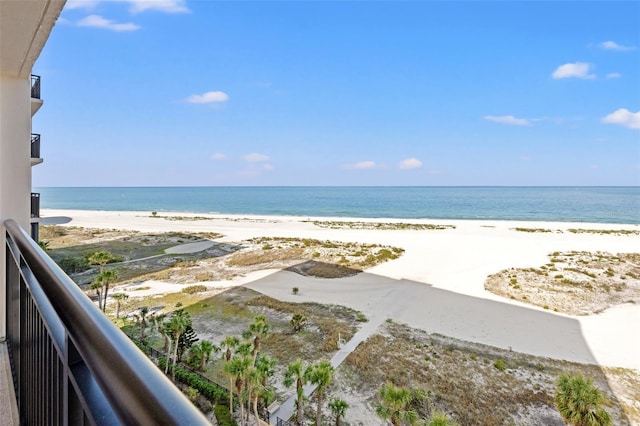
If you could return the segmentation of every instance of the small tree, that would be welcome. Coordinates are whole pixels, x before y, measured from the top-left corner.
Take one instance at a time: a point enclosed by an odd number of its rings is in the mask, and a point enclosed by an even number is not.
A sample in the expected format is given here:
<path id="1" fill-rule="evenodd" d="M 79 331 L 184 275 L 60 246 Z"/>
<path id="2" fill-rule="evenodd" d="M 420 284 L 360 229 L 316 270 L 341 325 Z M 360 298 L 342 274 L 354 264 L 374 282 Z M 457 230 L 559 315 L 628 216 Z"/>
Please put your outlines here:
<path id="1" fill-rule="evenodd" d="M 334 370 L 333 366 L 327 361 L 321 361 L 321 362 L 313 366 L 305 372 L 305 376 L 307 376 L 309 382 L 317 386 L 315 393 L 316 401 L 317 401 L 315 426 L 321 426 L 322 416 L 322 405 L 324 401 L 324 394 L 326 389 L 331 383 Z"/>
<path id="2" fill-rule="evenodd" d="M 417 414 L 414 410 L 408 409 L 412 399 L 411 393 L 408 389 L 398 387 L 387 381 L 379 390 L 379 396 L 380 400 L 376 407 L 376 412 L 381 419 L 388 420 L 395 426 L 400 426 L 404 422 L 414 425 L 418 418 Z"/>
<path id="3" fill-rule="evenodd" d="M 289 365 L 284 376 L 284 386 L 289 387 L 295 383 L 297 399 L 296 400 L 296 408 L 297 408 L 295 421 L 297 426 L 302 426 L 303 422 L 304 402 L 304 386 L 308 381 L 308 376 L 304 369 L 302 361 L 299 359 Z"/>
<path id="4" fill-rule="evenodd" d="M 140 341 L 145 344 L 145 333 L 147 325 L 147 315 L 149 312 L 149 308 L 146 306 L 142 306 L 144 307 L 141 307 L 138 314 L 134 315 L 139 324 L 140 330 Z"/>
<path id="5" fill-rule="evenodd" d="M 111 252 L 105 251 L 97 251 L 87 256 L 87 260 L 90 264 L 99 266 L 99 272 L 102 273 L 106 264 L 112 262 L 115 258 Z"/>
<path id="6" fill-rule="evenodd" d="M 555 403 L 558 410 L 563 418 L 569 425 L 580 426 L 606 426 L 611 424 L 611 416 L 603 407 L 607 402 L 604 394 L 597 388 L 593 384 L 592 379 L 586 379 L 581 373 L 571 374 L 567 373 L 560 375 L 556 382 L 556 391 L 554 397 Z"/>
<path id="7" fill-rule="evenodd" d="M 102 270 L 95 279 L 95 283 L 101 286 L 102 300 L 102 311 L 105 312 L 110 285 L 116 281 L 118 277 L 116 272 L 112 270 Z"/>
<path id="8" fill-rule="evenodd" d="M 177 310 L 172 316 L 170 320 L 166 325 L 166 329 L 170 330 L 170 333 L 173 338 L 174 351 L 173 358 L 173 362 L 172 379 L 175 380 L 175 373 L 177 361 L 178 353 L 178 349 L 180 337 L 185 331 L 189 325 L 190 319 L 185 315 L 183 310 Z"/>
<path id="9" fill-rule="evenodd" d="M 128 299 L 129 296 L 125 293 L 116 293 L 112 295 L 112 298 L 116 300 L 116 319 L 119 319 L 121 305 L 122 301 Z"/>
<path id="10" fill-rule="evenodd" d="M 329 404 L 329 408 L 335 417 L 336 421 L 336 426 L 340 426 L 340 421 L 344 416 L 349 406 L 347 402 L 339 398 L 334 398 Z"/>
<path id="11" fill-rule="evenodd" d="M 252 366 L 255 366 L 257 356 L 260 346 L 261 338 L 265 337 L 269 331 L 270 327 L 264 315 L 259 315 L 254 318 L 254 322 L 249 325 L 248 330 L 253 338 L 252 362 Z"/>
<path id="12" fill-rule="evenodd" d="M 307 317 L 300 313 L 294 313 L 290 321 L 290 326 L 293 332 L 295 333 L 303 329 L 306 324 L 307 320 Z"/>
<path id="13" fill-rule="evenodd" d="M 233 375 L 227 372 L 226 366 L 229 364 L 232 358 L 232 352 L 238 345 L 240 343 L 238 338 L 234 336 L 226 336 L 221 343 L 221 348 L 226 349 L 224 353 L 225 367 L 225 371 L 229 377 L 229 410 L 233 415 Z"/>

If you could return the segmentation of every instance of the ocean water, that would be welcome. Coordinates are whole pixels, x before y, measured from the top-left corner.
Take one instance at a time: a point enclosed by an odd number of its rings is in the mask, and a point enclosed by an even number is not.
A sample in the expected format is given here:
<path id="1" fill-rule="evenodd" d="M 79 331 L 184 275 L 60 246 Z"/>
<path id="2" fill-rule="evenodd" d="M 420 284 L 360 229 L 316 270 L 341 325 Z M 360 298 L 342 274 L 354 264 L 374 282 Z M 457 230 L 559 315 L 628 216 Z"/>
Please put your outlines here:
<path id="1" fill-rule="evenodd" d="M 35 188 L 41 195 L 41 208 L 119 211 L 142 211 L 242 214 L 341 217 L 507 220 L 582 222 L 640 224 L 640 187 L 97 187 L 78 187 L 70 188 Z"/>

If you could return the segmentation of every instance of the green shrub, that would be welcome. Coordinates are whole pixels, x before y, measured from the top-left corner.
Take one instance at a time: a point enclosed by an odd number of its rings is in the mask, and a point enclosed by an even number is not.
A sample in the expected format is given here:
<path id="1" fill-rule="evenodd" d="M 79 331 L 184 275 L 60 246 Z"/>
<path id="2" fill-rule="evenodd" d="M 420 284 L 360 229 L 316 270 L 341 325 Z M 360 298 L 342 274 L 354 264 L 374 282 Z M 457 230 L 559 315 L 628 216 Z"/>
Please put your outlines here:
<path id="1" fill-rule="evenodd" d="M 237 422 L 232 418 L 229 408 L 223 405 L 216 405 L 214 408 L 214 413 L 219 426 L 237 426 Z"/>
<path id="2" fill-rule="evenodd" d="M 501 359 L 498 359 L 494 361 L 493 366 L 500 371 L 505 371 L 506 369 L 506 365 L 505 361 Z"/>
<path id="3" fill-rule="evenodd" d="M 367 322 L 368 320 L 366 316 L 362 312 L 358 312 L 356 315 L 356 318 L 358 322 Z"/>
<path id="4" fill-rule="evenodd" d="M 66 257 L 61 259 L 57 262 L 60 267 L 66 274 L 70 274 L 82 272 L 90 269 L 90 265 L 85 257 Z"/>

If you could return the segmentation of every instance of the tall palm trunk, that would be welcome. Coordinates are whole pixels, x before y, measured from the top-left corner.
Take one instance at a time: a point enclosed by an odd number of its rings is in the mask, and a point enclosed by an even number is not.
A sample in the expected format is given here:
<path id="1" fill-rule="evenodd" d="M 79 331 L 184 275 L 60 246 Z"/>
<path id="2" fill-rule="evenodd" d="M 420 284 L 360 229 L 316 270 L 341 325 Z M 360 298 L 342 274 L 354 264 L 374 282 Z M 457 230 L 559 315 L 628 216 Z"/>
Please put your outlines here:
<path id="1" fill-rule="evenodd" d="M 260 426 L 260 419 L 258 415 L 258 409 L 257 411 L 258 401 L 258 395 L 257 392 L 254 396 L 253 401 L 253 409 L 256 421 L 256 426 Z"/>
<path id="2" fill-rule="evenodd" d="M 169 366 L 171 360 L 169 354 L 170 356 L 171 348 L 171 341 L 169 340 L 168 348 L 167 349 L 166 354 L 167 354 L 165 366 L 165 375 L 168 374 L 168 370 Z"/>
<path id="3" fill-rule="evenodd" d="M 233 378 L 231 375 L 229 378 L 230 385 L 229 388 L 229 408 L 232 415 L 233 415 Z"/>
<path id="4" fill-rule="evenodd" d="M 303 407 L 304 403 L 303 400 L 304 396 L 303 391 L 303 385 L 302 381 L 299 377 L 296 384 L 297 390 L 297 416 L 296 420 L 297 426 L 302 426 L 303 412 Z"/>
<path id="5" fill-rule="evenodd" d="M 175 374 L 177 361 L 177 357 L 178 345 L 180 335 L 181 334 L 177 333 L 174 335 L 176 343 L 174 347 L 173 369 L 172 374 L 172 379 L 175 380 Z"/>

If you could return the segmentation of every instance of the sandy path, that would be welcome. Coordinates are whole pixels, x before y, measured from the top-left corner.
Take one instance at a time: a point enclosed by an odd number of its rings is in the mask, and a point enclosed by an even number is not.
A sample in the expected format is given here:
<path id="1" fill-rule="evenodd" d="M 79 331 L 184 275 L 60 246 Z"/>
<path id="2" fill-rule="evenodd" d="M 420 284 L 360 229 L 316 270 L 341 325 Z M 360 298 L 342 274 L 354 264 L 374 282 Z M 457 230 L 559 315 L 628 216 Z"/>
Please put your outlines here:
<path id="1" fill-rule="evenodd" d="M 67 225 L 88 227 L 127 229 L 149 232 L 169 231 L 216 232 L 224 234 L 220 241 L 233 242 L 260 236 L 271 236 L 324 239 L 393 245 L 406 249 L 404 255 L 395 261 L 382 264 L 354 277 L 337 280 L 321 280 L 306 278 L 287 272 L 278 272 L 253 282 L 251 287 L 283 300 L 291 300 L 291 287 L 298 286 L 301 290 L 295 301 L 307 300 L 348 305 L 369 315 L 383 313 L 394 320 L 433 332 L 543 356 L 640 369 L 640 342 L 635 336 L 640 335 L 640 305 L 621 306 L 591 317 L 572 317 L 550 312 L 496 296 L 484 290 L 484 281 L 488 275 L 510 267 L 537 267 L 548 262 L 547 255 L 554 251 L 604 251 L 612 253 L 638 252 L 640 237 L 633 235 L 624 236 L 562 233 L 525 233 L 511 230 L 516 227 L 555 229 L 583 228 L 596 229 L 640 229 L 637 225 L 492 221 L 404 220 L 399 222 L 442 224 L 453 224 L 457 228 L 441 231 L 388 231 L 322 228 L 307 222 L 308 218 L 216 215 L 207 220 L 171 221 L 160 218 L 151 218 L 149 212 L 104 212 L 43 210 L 42 215 L 72 218 Z M 343 218 L 319 218 L 319 220 L 347 220 Z M 394 220 L 375 219 L 368 221 L 389 222 Z"/>

